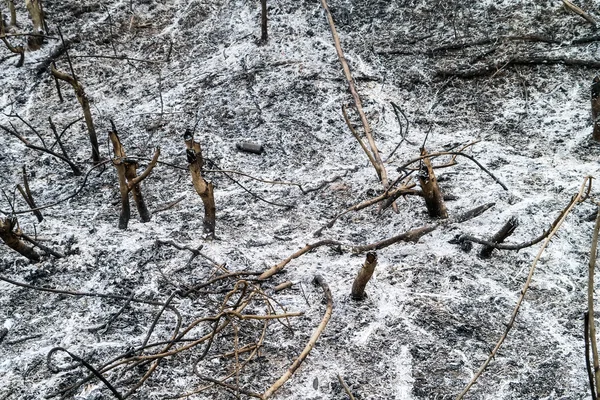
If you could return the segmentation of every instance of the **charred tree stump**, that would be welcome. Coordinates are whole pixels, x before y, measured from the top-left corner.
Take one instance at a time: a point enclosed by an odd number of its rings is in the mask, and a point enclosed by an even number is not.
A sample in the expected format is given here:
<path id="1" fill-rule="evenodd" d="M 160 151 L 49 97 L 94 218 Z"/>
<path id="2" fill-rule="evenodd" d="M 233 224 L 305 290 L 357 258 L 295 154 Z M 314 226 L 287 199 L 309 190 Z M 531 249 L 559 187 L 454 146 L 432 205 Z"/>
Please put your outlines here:
<path id="1" fill-rule="evenodd" d="M 506 238 L 510 236 L 519 225 L 518 219 L 515 217 L 511 217 L 502 227 L 489 241 L 495 244 L 499 244 L 503 242 Z M 486 259 L 491 257 L 494 247 L 492 246 L 483 246 L 479 254 L 480 257 Z"/>
<path id="2" fill-rule="evenodd" d="M 157 149 L 151 162 L 144 172 L 138 176 L 136 171 L 138 166 L 138 162 L 126 159 L 126 154 L 118 136 L 112 120 L 113 130 L 109 133 L 109 137 L 113 146 L 114 158 L 113 163 L 117 172 L 121 197 L 122 208 L 119 220 L 119 229 L 126 229 L 130 218 L 130 213 L 129 192 L 131 192 L 139 213 L 142 222 L 148 222 L 151 218 L 151 214 L 148 209 L 142 195 L 140 187 L 140 182 L 148 176 L 156 165 L 161 149 Z"/>
<path id="3" fill-rule="evenodd" d="M 28 36 L 28 45 L 29 49 L 34 51 L 39 49 L 43 43 L 44 37 L 43 38 L 44 28 L 44 14 L 42 8 L 41 0 L 26 0 L 25 3 L 30 15 L 30 17 L 33 23 L 33 35 Z"/>
<path id="4" fill-rule="evenodd" d="M 418 177 L 425 201 L 428 212 L 431 217 L 444 219 L 448 218 L 447 210 L 444 202 L 442 193 L 437 182 L 431 162 L 430 158 L 423 158 Z M 423 148 L 421 150 L 421 156 L 425 156 L 429 153 Z"/>
<path id="5" fill-rule="evenodd" d="M 600 123 L 599 119 L 600 115 L 600 77 L 596 76 L 593 80 L 591 88 L 591 103 L 592 113 L 593 127 L 593 131 L 592 140 L 600 142 Z"/>
<path id="6" fill-rule="evenodd" d="M 374 252 L 369 252 L 366 256 L 365 262 L 362 267 L 354 281 L 352 286 L 351 297 L 355 300 L 363 300 L 366 296 L 364 291 L 367 284 L 371 278 L 374 272 L 375 268 L 377 264 L 377 254 Z"/>
<path id="7" fill-rule="evenodd" d="M 196 191 L 201 198 L 205 209 L 205 214 L 203 222 L 204 232 L 214 236 L 216 221 L 216 208 L 214 198 L 214 186 L 211 181 L 206 181 L 202 175 L 202 170 L 204 163 L 200 143 L 195 141 L 191 132 L 187 130 L 184 136 L 184 140 L 187 148 L 186 153 L 193 184 Z"/>
<path id="8" fill-rule="evenodd" d="M 19 253 L 33 262 L 39 262 L 41 257 L 37 254 L 33 248 L 26 245 L 13 230 L 17 222 L 16 218 L 0 218 L 0 238 L 6 245 Z"/>
<path id="9" fill-rule="evenodd" d="M 94 163 L 99 163 L 100 159 L 99 146 L 90 108 L 89 100 L 85 92 L 83 87 L 79 82 L 74 75 L 72 76 L 60 71 L 55 68 L 54 63 L 51 66 L 51 74 L 57 79 L 62 80 L 68 83 L 73 87 L 78 101 L 82 108 L 92 148 L 92 159 Z"/>

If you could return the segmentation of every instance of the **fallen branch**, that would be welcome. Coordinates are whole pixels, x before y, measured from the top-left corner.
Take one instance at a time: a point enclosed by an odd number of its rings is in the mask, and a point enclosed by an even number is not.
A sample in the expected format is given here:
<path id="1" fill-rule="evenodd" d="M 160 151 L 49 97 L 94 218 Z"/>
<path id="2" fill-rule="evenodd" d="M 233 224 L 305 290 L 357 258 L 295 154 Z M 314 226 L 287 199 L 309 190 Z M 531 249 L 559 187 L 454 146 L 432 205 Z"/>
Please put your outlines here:
<path id="1" fill-rule="evenodd" d="M 515 321 L 525 296 L 529 288 L 538 262 L 553 236 L 554 236 L 566 218 L 577 204 L 583 201 L 588 195 L 591 188 L 591 177 L 586 177 L 578 193 L 574 196 L 566 207 L 562 212 L 556 223 L 540 248 L 533 262 L 526 280 L 523 287 L 519 298 L 504 332 L 487 358 L 480 368 L 456 399 L 459 400 L 463 398 L 485 370 L 489 364 L 495 357 L 508 335 Z"/>
<path id="2" fill-rule="evenodd" d="M 577 6 L 570 1 L 568 0 L 562 0 L 565 7 L 566 8 L 571 11 L 580 16 L 595 27 L 596 27 L 596 22 L 594 18 Z"/>
<path id="3" fill-rule="evenodd" d="M 377 242 L 371 244 L 351 247 L 351 251 L 354 253 L 361 253 L 367 251 L 379 250 L 401 241 L 417 243 L 421 237 L 435 230 L 440 226 L 464 222 L 480 215 L 491 207 L 496 203 L 489 203 L 477 207 L 464 213 L 435 224 L 428 225 L 408 231 L 384 240 Z"/>
<path id="4" fill-rule="evenodd" d="M 454 77 L 462 79 L 470 79 L 494 75 L 507 68 L 520 65 L 524 66 L 547 65 L 560 65 L 580 67 L 595 69 L 600 69 L 600 61 L 582 59 L 570 58 L 563 56 L 556 57 L 546 56 L 521 56 L 484 65 L 477 68 L 465 69 L 456 69 L 438 70 L 435 75 L 440 78 L 447 78 Z"/>
<path id="5" fill-rule="evenodd" d="M 497 244 L 503 243 L 505 239 L 513 233 L 519 224 L 517 217 L 512 217 L 507 221 L 495 235 L 491 238 L 490 242 Z M 490 258 L 495 247 L 492 246 L 484 245 L 479 254 L 481 258 Z"/>
<path id="6" fill-rule="evenodd" d="M 284 269 L 287 264 L 292 260 L 299 257 L 308 252 L 316 248 L 327 245 L 330 246 L 338 246 L 342 244 L 338 241 L 332 240 L 323 240 L 312 244 L 308 244 L 304 247 L 279 263 L 266 270 L 260 275 L 258 279 L 263 280 L 268 278 L 274 275 Z"/>
<path id="7" fill-rule="evenodd" d="M 307 344 L 296 360 L 292 364 L 286 372 L 269 388 L 262 394 L 262 399 L 265 400 L 272 396 L 293 374 L 300 366 L 312 349 L 325 328 L 332 314 L 333 306 L 333 300 L 331 292 L 327 284 L 324 280 L 322 276 L 318 275 L 314 277 L 314 283 L 320 285 L 323 290 L 327 305 L 326 310 L 321 322 L 309 340 Z"/>

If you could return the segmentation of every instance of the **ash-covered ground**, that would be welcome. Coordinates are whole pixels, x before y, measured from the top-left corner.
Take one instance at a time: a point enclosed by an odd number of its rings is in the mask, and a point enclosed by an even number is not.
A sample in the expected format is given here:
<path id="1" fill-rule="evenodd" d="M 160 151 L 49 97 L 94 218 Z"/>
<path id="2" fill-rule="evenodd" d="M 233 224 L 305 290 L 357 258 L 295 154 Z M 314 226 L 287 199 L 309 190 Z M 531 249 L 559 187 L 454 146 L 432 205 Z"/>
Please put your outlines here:
<path id="1" fill-rule="evenodd" d="M 66 256 L 32 264 L 2 244 L 0 248 L 0 276 L 37 287 L 110 294 L 164 303 L 170 297 L 185 326 L 199 318 L 216 315 L 232 280 L 188 298 L 180 290 L 209 280 L 217 272 L 211 262 L 190 252 L 154 243 L 166 239 L 196 249 L 232 271 L 264 271 L 315 239 L 312 234 L 345 208 L 384 192 L 372 167 L 343 120 L 341 106 L 352 102 L 320 1 L 268 0 L 269 42 L 260 46 L 260 5 L 258 1 L 61 1 L 44 3 L 50 36 L 40 50 L 26 52 L 24 67 L 16 67 L 17 58 L 0 44 L 0 124 L 15 128 L 34 145 L 42 142 L 15 114 L 36 129 L 49 146 L 54 140 L 47 121 L 50 116 L 60 131 L 83 114 L 71 87 L 62 83 L 62 104 L 45 61 L 62 44 L 56 37 L 59 26 L 67 42 L 74 69 L 90 99 L 103 159 L 112 157 L 107 135 L 113 119 L 128 155 L 149 160 L 158 146 L 163 160 L 141 186 L 151 211 L 182 197 L 182 201 L 142 224 L 134 210 L 127 230 L 117 229 L 120 206 L 117 175 L 110 163 L 90 173 L 86 183 L 57 158 L 25 147 L 18 139 L 0 130 L 0 209 L 10 214 L 9 198 L 17 211 L 29 208 L 15 189 L 26 165 L 33 195 L 39 207 L 61 200 L 83 187 L 77 196 L 44 210 L 41 224 L 31 213 L 18 214 L 20 229 Z M 441 151 L 480 141 L 466 151 L 507 185 L 506 191 L 473 163 L 459 156 L 456 166 L 437 170 L 442 191 L 457 198 L 447 203 L 451 216 L 492 201 L 496 205 L 477 219 L 438 228 L 415 244 L 399 243 L 378 251 L 379 262 L 363 303 L 350 300 L 350 287 L 365 258 L 324 246 L 289 263 L 284 272 L 261 284 L 263 290 L 289 312 L 306 313 L 289 319 L 292 329 L 274 321 L 269 324 L 260 350 L 238 377 L 242 389 L 261 393 L 278 379 L 302 350 L 325 312 L 322 289 L 311 284 L 316 273 L 322 275 L 333 293 L 333 316 L 306 361 L 273 397 L 280 399 L 341 399 L 346 395 L 336 376 L 340 373 L 357 399 L 451 399 L 461 392 L 503 333 L 539 245 L 516 252 L 495 250 L 492 259 L 479 259 L 477 244 L 470 253 L 449 242 L 461 233 L 488 238 L 510 217 L 517 216 L 521 224 L 508 242 L 517 243 L 535 238 L 548 228 L 588 176 L 597 175 L 599 147 L 591 142 L 590 89 L 599 42 L 590 23 L 563 8 L 561 1 L 333 1 L 329 3 L 350 68 L 384 160 L 403 138 L 390 102 L 400 105 L 410 123 L 407 139 L 385 165 L 392 180 L 399 176 L 398 166 L 417 156 L 424 140 L 429 151 Z M 503 347 L 467 397 L 471 399 L 581 399 L 590 397 L 584 358 L 583 314 L 586 309 L 587 271 L 595 206 L 588 202 L 578 205 L 542 257 L 519 316 Z M 111 319 L 126 303 L 124 299 L 73 296 L 37 291 L 1 281 L 0 286 L 0 327 L 8 331 L 0 346 L 0 399 L 44 399 L 90 373 L 62 352 L 46 360 L 51 348 L 62 347 L 97 367 L 143 343 L 161 307 L 131 302 L 117 318 Z M 345 215 L 321 237 L 351 244 L 367 244 L 431 223 L 422 198 L 409 196 L 398 200 L 399 214 L 389 210 L 378 216 L 377 206 Z M 236 173 L 205 172 L 214 185 L 217 208 L 217 239 L 208 241 L 202 230 L 203 204 L 193 187 L 187 167 L 183 132 L 197 123 L 195 138 L 201 142 L 209 170 L 240 171 L 263 180 L 295 182 L 312 191 L 305 194 L 298 186 L 264 183 Z M 189 394 L 207 385 L 192 370 L 207 345 L 163 359 L 156 371 L 130 398 L 165 399 Z M 198 369 L 216 380 L 232 372 L 233 358 L 217 356 L 234 351 L 235 331 L 228 328 L 215 340 Z M 87 172 L 92 168 L 86 125 L 80 120 L 66 131 L 62 140 L 75 163 Z M 149 368 L 145 366 L 106 372 L 104 376 L 124 396 Z M 83 400 L 114 398 L 114 394 L 97 378 L 65 396 Z M 149 343 L 170 340 L 176 315 L 166 308 L 153 330 Z M 239 321 L 238 346 L 258 341 L 263 324 L 255 321 Z M 214 387 L 186 397 L 192 399 L 227 399 L 236 394 Z M 16 34 L 31 29 L 25 6 L 18 1 Z M 263 144 L 262 155 L 240 152 L 235 145 L 244 140 Z M 272 287 L 290 279 L 294 288 L 273 294 Z M 211 331 L 212 324 L 203 324 L 189 334 L 194 338 Z M 597 3 L 583 0 L 579 5 L 594 15 Z M 60 70 L 69 71 L 64 53 L 56 62 Z M 247 312 L 262 314 L 266 310 L 254 303 Z M 22 36 L 10 36 L 11 44 L 25 42 Z M 108 329 L 89 330 L 111 320 Z M 350 106 L 352 121 L 360 125 L 355 110 Z"/>

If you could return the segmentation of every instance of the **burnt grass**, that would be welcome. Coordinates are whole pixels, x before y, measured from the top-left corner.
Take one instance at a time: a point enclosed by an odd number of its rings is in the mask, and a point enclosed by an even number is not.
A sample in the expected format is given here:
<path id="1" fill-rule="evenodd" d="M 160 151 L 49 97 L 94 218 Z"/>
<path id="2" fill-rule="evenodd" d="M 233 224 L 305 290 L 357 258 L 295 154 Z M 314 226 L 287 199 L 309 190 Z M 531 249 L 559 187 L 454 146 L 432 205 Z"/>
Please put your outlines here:
<path id="1" fill-rule="evenodd" d="M 112 157 L 106 135 L 113 120 L 128 155 L 140 158 L 140 171 L 147 166 L 155 147 L 161 147 L 161 162 L 141 186 L 151 211 L 182 197 L 182 201 L 141 224 L 134 206 L 128 230 L 117 229 L 120 207 L 117 177 L 111 163 L 92 172 L 78 196 L 44 210 L 41 224 L 31 213 L 18 214 L 20 229 L 66 255 L 61 260 L 48 256 L 35 265 L 0 244 L 0 276 L 34 286 L 128 296 L 162 302 L 175 292 L 173 303 L 185 324 L 215 313 L 235 281 L 227 280 L 188 298 L 180 290 L 208 281 L 216 271 L 211 261 L 154 241 L 169 240 L 195 248 L 233 271 L 263 271 L 314 240 L 312 233 L 349 206 L 384 192 L 373 169 L 343 121 L 341 104 L 353 104 L 320 1 L 269 1 L 269 42 L 260 44 L 260 2 L 235 0 L 98 2 L 61 0 L 44 4 L 50 35 L 40 50 L 27 52 L 21 69 L 4 45 L 0 46 L 0 125 L 11 126 L 36 145 L 40 140 L 14 113 L 26 120 L 50 144 L 54 142 L 47 120 L 50 115 L 60 131 L 82 114 L 71 87 L 61 84 L 62 104 L 48 68 L 48 57 L 61 46 L 56 28 L 62 31 L 76 73 L 90 99 L 103 159 Z M 401 164 L 417 156 L 425 137 L 428 151 L 452 150 L 478 140 L 468 151 L 508 187 L 507 192 L 467 159 L 437 171 L 442 191 L 457 198 L 447 203 L 451 216 L 491 201 L 496 205 L 477 219 L 438 228 L 415 243 L 399 243 L 378 251 L 379 264 L 362 303 L 350 300 L 350 287 L 364 257 L 324 246 L 297 259 L 260 286 L 290 312 L 305 312 L 285 325 L 271 321 L 261 349 L 239 376 L 241 388 L 261 393 L 278 379 L 302 350 L 326 310 L 321 289 L 311 284 L 315 274 L 322 275 L 333 291 L 334 314 L 308 358 L 274 397 L 284 399 L 337 399 L 347 396 L 336 375 L 341 374 L 357 399 L 456 399 L 503 333 L 538 247 L 515 251 L 494 251 L 491 259 L 479 259 L 479 244 L 467 251 L 451 241 L 459 234 L 489 237 L 513 215 L 521 221 L 509 243 L 531 240 L 549 226 L 589 175 L 597 175 L 599 146 L 591 142 L 590 85 L 596 72 L 598 44 L 594 28 L 582 18 L 565 10 L 559 1 L 334 1 L 328 2 L 350 67 L 384 161 L 402 138 L 391 103 L 399 104 L 410 123 L 407 139 L 385 165 L 392 180 Z M 590 397 L 584 358 L 583 329 L 594 203 L 579 204 L 544 254 L 517 320 L 502 348 L 466 399 L 581 399 Z M 96 367 L 142 343 L 160 308 L 133 302 L 105 330 L 93 331 L 123 307 L 125 300 L 46 293 L 0 281 L 0 327 L 8 332 L 0 342 L 0 399 L 42 399 L 82 378 L 89 372 L 62 353 L 45 360 L 52 347 L 64 347 Z M 74 193 L 84 181 L 56 158 L 30 149 L 0 129 L 0 210 L 29 209 L 14 188 L 22 182 L 21 167 L 26 166 L 36 204 L 44 206 Z M 345 215 L 322 236 L 351 244 L 371 243 L 432 222 L 420 197 L 399 198 L 399 214 L 387 210 L 378 215 L 377 206 Z M 183 395 L 206 385 L 192 370 L 205 345 L 168 358 L 130 398 L 165 399 Z M 208 239 L 202 230 L 203 207 L 188 173 L 182 132 L 193 127 L 206 159 L 206 177 L 215 184 L 217 239 Z M 232 358 L 218 356 L 233 351 L 234 331 L 226 330 L 214 341 L 198 371 L 216 379 L 233 371 Z M 62 137 L 74 162 L 87 172 L 92 166 L 85 124 L 79 120 Z M 106 378 L 124 395 L 147 370 L 138 366 L 130 371 L 106 374 Z M 93 379 L 65 397 L 80 399 L 113 398 L 109 388 Z M 152 341 L 170 340 L 176 318 L 167 309 L 153 330 Z M 240 322 L 239 343 L 254 343 L 261 334 L 262 322 Z M 214 387 L 189 396 L 190 400 L 236 398 L 232 392 Z M 261 155 L 240 152 L 235 145 L 243 140 L 264 145 Z M 307 194 L 294 185 L 271 184 L 219 170 L 235 170 L 270 181 L 298 182 Z M 17 2 L 17 15 L 21 33 L 31 26 L 23 3 Z M 274 294 L 271 288 L 288 279 L 295 283 L 293 288 Z M 246 313 L 265 313 L 262 304 L 252 302 Z M 55 61 L 61 71 L 69 71 L 65 53 Z M 191 332 L 193 338 L 211 331 L 204 324 Z M 350 116 L 360 132 L 358 115 L 350 105 Z M 578 4 L 593 14 L 592 1 Z M 15 45 L 26 40 L 17 36 L 8 38 Z"/>

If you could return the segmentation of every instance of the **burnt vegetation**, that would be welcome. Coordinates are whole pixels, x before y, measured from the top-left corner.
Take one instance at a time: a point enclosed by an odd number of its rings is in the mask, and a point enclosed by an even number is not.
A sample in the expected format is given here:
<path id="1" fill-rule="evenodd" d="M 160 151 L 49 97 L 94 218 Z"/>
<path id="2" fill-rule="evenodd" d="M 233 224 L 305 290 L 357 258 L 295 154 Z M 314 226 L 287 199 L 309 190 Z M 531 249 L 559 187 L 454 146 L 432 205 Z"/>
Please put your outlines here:
<path id="1" fill-rule="evenodd" d="M 594 278 L 600 217 L 595 183 L 600 136 L 600 82 L 598 76 L 596 17 L 586 2 L 507 1 L 503 6 L 455 2 L 314 1 L 196 2 L 146 1 L 92 3 L 8 0 L 0 5 L 0 190 L 0 358 L 11 360 L 0 366 L 0 400 L 39 398 L 340 398 L 487 398 L 501 392 L 508 398 L 598 395 L 600 378 L 594 307 Z"/>

